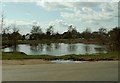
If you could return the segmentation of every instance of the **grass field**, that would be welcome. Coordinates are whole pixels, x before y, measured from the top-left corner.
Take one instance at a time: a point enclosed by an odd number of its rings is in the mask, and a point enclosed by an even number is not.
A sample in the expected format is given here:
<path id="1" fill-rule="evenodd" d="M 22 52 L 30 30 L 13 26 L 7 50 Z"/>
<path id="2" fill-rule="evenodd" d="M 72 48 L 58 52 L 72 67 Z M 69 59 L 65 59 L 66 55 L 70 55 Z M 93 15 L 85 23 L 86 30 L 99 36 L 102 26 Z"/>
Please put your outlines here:
<path id="1" fill-rule="evenodd" d="M 93 61 L 108 60 L 118 60 L 118 56 L 120 53 L 116 52 L 106 53 L 107 54 L 102 53 L 98 54 L 77 54 L 79 55 L 75 54 L 71 54 L 62 56 L 58 56 L 46 55 L 28 55 L 22 52 L 2 52 L 2 60 L 9 60 L 24 59 L 36 59 L 51 60 L 55 60 L 62 59 L 67 60 L 82 61 Z"/>

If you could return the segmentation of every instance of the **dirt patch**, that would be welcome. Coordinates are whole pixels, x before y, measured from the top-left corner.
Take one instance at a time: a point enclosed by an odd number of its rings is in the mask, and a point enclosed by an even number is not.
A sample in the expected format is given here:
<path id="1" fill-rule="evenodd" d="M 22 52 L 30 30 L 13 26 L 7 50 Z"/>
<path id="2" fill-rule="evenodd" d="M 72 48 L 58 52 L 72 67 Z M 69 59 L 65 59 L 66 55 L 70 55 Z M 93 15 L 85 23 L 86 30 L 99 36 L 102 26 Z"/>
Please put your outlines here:
<path id="1" fill-rule="evenodd" d="M 39 59 L 26 59 L 28 60 L 24 59 L 26 60 L 2 60 L 2 65 L 27 65 L 40 64 L 52 64 L 54 62 L 51 62 Z"/>

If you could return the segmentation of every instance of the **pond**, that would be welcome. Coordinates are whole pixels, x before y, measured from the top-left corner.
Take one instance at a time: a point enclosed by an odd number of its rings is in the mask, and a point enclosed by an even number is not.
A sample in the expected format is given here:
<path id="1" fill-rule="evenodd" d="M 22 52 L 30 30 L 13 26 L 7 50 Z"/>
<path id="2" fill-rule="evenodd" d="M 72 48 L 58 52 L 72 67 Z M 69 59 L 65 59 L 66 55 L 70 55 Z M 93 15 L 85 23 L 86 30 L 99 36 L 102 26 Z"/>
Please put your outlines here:
<path id="1" fill-rule="evenodd" d="M 49 62 L 60 63 L 64 63 L 69 64 L 78 63 L 82 63 L 87 62 L 89 61 L 78 61 L 66 60 L 52 60 Z"/>
<path id="2" fill-rule="evenodd" d="M 86 54 L 101 53 L 107 53 L 106 48 L 107 47 L 99 45 L 93 44 L 89 44 L 77 43 L 73 44 L 57 43 L 52 43 L 48 44 L 20 44 L 15 47 L 11 46 L 13 47 L 8 47 L 1 50 L 4 52 L 9 52 L 14 51 L 23 52 L 29 55 L 40 55 L 45 54 L 49 55 L 58 56 L 70 54 Z"/>

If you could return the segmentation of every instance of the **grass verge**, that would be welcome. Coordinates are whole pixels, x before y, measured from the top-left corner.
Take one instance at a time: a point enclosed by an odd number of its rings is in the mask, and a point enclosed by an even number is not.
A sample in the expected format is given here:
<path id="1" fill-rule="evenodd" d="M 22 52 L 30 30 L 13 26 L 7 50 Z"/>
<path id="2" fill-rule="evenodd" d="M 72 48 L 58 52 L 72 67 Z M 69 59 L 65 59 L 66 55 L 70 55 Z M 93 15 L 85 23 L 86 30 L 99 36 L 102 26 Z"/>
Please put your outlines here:
<path id="1" fill-rule="evenodd" d="M 118 56 L 120 54 L 118 52 L 114 52 L 103 54 L 105 53 L 95 54 L 77 54 L 79 55 L 75 54 L 71 54 L 62 56 L 58 56 L 44 55 L 26 55 L 25 53 L 21 52 L 2 52 L 2 60 L 15 60 L 19 59 L 17 60 L 26 59 L 36 59 L 51 60 L 55 60 L 62 59 L 66 60 L 81 61 L 93 61 L 108 60 L 118 60 Z"/>

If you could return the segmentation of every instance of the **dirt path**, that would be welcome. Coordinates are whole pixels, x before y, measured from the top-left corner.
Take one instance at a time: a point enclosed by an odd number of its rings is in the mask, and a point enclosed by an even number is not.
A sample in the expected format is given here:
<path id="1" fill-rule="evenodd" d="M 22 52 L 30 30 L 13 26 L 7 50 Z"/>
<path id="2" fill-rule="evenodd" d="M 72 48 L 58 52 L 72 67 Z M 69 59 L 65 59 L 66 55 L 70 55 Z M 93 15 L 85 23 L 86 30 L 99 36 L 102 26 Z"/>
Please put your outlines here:
<path id="1" fill-rule="evenodd" d="M 118 79 L 118 62 L 116 61 L 99 61 L 97 62 L 88 62 L 76 64 L 44 64 L 22 65 L 3 65 L 3 81 L 117 81 Z"/>

